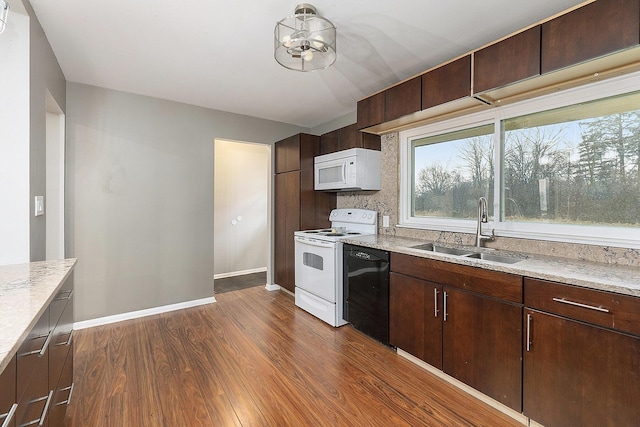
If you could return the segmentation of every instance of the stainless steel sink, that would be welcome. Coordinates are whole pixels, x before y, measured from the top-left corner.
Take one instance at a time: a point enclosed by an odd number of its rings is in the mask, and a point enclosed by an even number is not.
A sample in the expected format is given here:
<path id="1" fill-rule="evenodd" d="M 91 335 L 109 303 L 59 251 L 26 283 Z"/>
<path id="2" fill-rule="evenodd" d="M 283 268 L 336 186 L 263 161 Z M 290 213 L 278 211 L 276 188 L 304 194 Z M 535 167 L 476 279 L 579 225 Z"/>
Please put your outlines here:
<path id="1" fill-rule="evenodd" d="M 432 244 L 434 243 L 429 243 L 425 244 L 422 244 L 410 247 L 416 249 L 439 253 L 460 256 L 464 256 L 472 254 L 469 250 L 454 248 L 445 247 Z"/>
<path id="2" fill-rule="evenodd" d="M 478 259 L 495 262 L 499 263 L 512 264 L 522 261 L 524 259 L 514 257 L 497 255 L 493 254 L 485 253 L 471 253 L 463 256 L 470 258 Z"/>

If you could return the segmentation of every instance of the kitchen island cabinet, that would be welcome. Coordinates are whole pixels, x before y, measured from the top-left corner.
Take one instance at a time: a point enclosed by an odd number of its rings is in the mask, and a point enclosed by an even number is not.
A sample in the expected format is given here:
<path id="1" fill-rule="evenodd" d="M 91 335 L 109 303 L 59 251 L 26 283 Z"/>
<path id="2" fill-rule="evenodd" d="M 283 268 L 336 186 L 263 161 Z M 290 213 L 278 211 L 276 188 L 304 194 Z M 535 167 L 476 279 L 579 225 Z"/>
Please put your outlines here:
<path id="1" fill-rule="evenodd" d="M 294 262 L 295 258 L 294 231 L 330 227 L 328 219 L 330 212 L 336 205 L 336 193 L 316 192 L 314 188 L 314 157 L 320 154 L 320 137 L 306 134 L 298 134 L 275 143 L 275 147 L 274 222 L 274 282 L 293 293 L 295 288 L 295 277 Z"/>
<path id="2" fill-rule="evenodd" d="M 391 301 L 390 306 L 391 344 L 414 355 L 455 378 L 519 412 L 522 408 L 522 277 L 514 275 L 396 253 L 391 254 Z"/>
<path id="3" fill-rule="evenodd" d="M 4 302 L 0 312 L 0 322 L 3 326 L 0 339 L 0 412 L 0 420 L 9 426 L 42 425 L 53 427 L 62 426 L 72 386 L 73 376 L 72 340 L 73 308 L 72 300 L 73 288 L 73 276 L 72 271 L 76 259 L 37 262 L 18 265 L 0 266 L 0 298 Z M 17 403 L 12 413 L 13 418 L 10 423 L 2 414 L 7 414 L 5 406 Z"/>
<path id="4" fill-rule="evenodd" d="M 557 283 L 525 278 L 525 320 L 526 332 L 524 360 L 524 414 L 547 427 L 594 426 L 594 427 L 631 425 L 640 419 L 640 315 L 640 299 L 607 292 L 586 290 Z"/>

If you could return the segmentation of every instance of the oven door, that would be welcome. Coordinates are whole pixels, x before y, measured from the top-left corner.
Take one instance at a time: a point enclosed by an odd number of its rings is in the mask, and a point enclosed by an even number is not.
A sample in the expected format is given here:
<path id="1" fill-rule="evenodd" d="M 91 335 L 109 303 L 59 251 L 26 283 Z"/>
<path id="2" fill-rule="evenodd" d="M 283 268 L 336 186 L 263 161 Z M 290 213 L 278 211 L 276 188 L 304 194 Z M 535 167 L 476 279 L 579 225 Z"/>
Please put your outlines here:
<path id="1" fill-rule="evenodd" d="M 306 291 L 332 303 L 336 303 L 337 257 L 337 243 L 295 236 L 295 285 L 300 288 Z"/>

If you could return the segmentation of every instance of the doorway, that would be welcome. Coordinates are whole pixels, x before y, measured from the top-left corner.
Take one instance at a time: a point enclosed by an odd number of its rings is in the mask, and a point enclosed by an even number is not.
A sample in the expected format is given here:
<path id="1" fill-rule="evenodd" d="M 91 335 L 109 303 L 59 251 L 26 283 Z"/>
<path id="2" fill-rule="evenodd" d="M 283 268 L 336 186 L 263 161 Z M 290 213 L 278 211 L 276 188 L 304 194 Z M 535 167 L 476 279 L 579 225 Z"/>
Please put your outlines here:
<path id="1" fill-rule="evenodd" d="M 267 284 L 268 266 L 271 258 L 270 243 L 271 203 L 271 146 L 262 144 L 215 139 L 214 144 L 214 293 L 237 289 L 241 282 L 240 288 Z"/>
<path id="2" fill-rule="evenodd" d="M 65 217 L 64 201 L 65 197 L 65 120 L 64 113 L 51 94 L 47 90 L 46 97 L 46 179 L 45 202 L 47 207 L 45 216 L 46 226 L 46 246 L 45 255 L 47 260 L 65 258 L 64 221 Z"/>

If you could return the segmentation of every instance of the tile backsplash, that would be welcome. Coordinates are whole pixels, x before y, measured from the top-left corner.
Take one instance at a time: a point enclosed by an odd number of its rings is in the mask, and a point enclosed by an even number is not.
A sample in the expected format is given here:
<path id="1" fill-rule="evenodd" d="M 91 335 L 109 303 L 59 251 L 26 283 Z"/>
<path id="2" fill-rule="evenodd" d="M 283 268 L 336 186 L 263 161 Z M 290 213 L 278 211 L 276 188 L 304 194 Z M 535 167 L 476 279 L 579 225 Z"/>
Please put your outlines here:
<path id="1" fill-rule="evenodd" d="M 337 193 L 337 208 L 358 208 L 376 210 L 379 216 L 379 233 L 404 237 L 409 237 L 444 243 L 464 245 L 473 245 L 475 241 L 475 234 L 405 228 L 395 226 L 398 222 L 399 190 L 399 171 L 398 164 L 399 142 L 398 133 L 390 133 L 382 136 L 382 190 L 376 191 Z M 498 249 L 554 256 L 589 261 L 622 265 L 640 267 L 640 250 L 607 246 L 589 245 L 503 237 L 497 237 L 495 241 L 487 242 L 486 246 Z M 385 215 L 390 217 L 390 227 L 382 228 L 382 219 Z"/>

